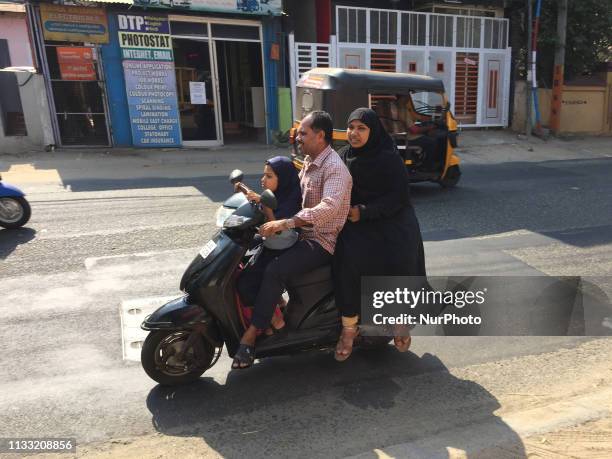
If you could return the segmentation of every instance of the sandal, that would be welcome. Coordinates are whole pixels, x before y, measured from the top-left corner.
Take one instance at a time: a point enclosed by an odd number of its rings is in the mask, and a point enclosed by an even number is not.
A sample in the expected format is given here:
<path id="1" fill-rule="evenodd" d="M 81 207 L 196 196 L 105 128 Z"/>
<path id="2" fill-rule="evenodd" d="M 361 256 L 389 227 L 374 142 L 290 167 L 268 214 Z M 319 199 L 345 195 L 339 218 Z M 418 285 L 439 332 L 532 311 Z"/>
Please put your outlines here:
<path id="1" fill-rule="evenodd" d="M 341 362 L 347 360 L 350 356 L 352 352 L 355 338 L 359 335 L 359 327 L 355 326 L 349 327 L 343 327 L 342 331 L 335 349 L 335 361 Z"/>
<path id="2" fill-rule="evenodd" d="M 231 369 L 245 369 L 250 367 L 253 365 L 255 357 L 255 347 L 250 345 L 244 344 L 241 343 L 234 357 Z"/>
<path id="3" fill-rule="evenodd" d="M 270 336 L 274 335 L 279 334 L 285 331 L 286 324 L 282 313 L 279 306 L 277 306 L 271 322 L 269 327 L 264 332 L 266 336 Z"/>
<path id="4" fill-rule="evenodd" d="M 395 346 L 399 352 L 405 352 L 409 350 L 411 343 L 411 337 L 412 336 L 409 335 L 405 336 L 395 336 L 394 338 L 394 342 Z"/>

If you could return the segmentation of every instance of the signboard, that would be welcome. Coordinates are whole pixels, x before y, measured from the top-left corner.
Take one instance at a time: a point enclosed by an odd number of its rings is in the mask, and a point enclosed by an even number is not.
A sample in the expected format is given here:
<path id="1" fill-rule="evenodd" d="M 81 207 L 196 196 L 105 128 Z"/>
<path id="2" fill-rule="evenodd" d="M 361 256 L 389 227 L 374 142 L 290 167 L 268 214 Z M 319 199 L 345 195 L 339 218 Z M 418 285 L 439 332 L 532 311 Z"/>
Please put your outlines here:
<path id="1" fill-rule="evenodd" d="M 108 43 L 109 40 L 107 18 L 104 10 L 99 8 L 63 6 L 41 3 L 40 8 L 41 21 L 45 40 L 98 43 Z"/>
<path id="2" fill-rule="evenodd" d="M 474 60 L 467 57 L 464 58 L 464 63 L 468 65 L 477 65 L 477 61 Z"/>
<path id="3" fill-rule="evenodd" d="M 173 61 L 171 38 L 169 34 L 169 24 L 166 17 L 147 15 L 134 15 L 118 14 L 119 43 L 122 51 L 123 59 L 166 61 Z"/>
<path id="4" fill-rule="evenodd" d="M 95 71 L 92 48 L 88 47 L 57 47 L 57 56 L 62 80 L 75 80 L 94 81 L 98 79 Z"/>
<path id="5" fill-rule="evenodd" d="M 282 0 L 134 0 L 134 4 L 138 6 L 150 6 L 197 11 L 206 11 L 226 13 L 273 15 L 282 15 Z"/>
<path id="6" fill-rule="evenodd" d="M 143 147 L 180 146 L 180 131 L 175 78 L 173 63 L 165 62 L 127 60 L 123 63 L 131 126 L 134 145 Z"/>
<path id="7" fill-rule="evenodd" d="M 133 141 L 134 146 L 149 147 L 172 147 L 181 145 L 180 125 L 171 39 L 169 33 L 169 24 L 166 17 L 144 14 L 118 14 L 118 38 L 122 52 L 124 73 Z"/>

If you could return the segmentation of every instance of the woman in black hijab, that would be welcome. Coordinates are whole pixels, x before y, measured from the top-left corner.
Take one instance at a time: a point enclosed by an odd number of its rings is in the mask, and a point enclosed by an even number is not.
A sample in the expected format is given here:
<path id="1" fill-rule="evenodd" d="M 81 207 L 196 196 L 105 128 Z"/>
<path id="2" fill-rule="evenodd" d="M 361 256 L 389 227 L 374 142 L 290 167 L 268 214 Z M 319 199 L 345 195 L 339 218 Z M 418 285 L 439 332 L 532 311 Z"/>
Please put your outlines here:
<path id="1" fill-rule="evenodd" d="M 336 301 L 342 316 L 343 330 L 334 354 L 337 361 L 345 361 L 352 352 L 353 341 L 358 334 L 361 276 L 425 276 L 424 250 L 418 221 L 410 201 L 408 175 L 403 161 L 397 151 L 394 141 L 385 130 L 376 113 L 368 108 L 359 108 L 349 115 L 347 133 L 349 144 L 339 151 L 353 178 L 353 186 L 351 196 L 351 208 L 347 223 L 339 236 L 333 261 Z M 396 347 L 403 352 L 410 346 L 410 335 L 394 337 Z"/>

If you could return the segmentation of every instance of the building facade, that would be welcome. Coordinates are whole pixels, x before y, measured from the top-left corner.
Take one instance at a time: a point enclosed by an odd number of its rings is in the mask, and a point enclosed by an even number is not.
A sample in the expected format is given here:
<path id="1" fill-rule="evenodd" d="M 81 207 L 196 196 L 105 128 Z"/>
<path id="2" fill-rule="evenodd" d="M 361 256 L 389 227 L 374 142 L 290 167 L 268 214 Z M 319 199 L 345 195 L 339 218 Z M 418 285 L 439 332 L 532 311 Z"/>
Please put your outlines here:
<path id="1" fill-rule="evenodd" d="M 312 20 L 310 26 L 304 24 L 296 25 L 289 41 L 291 62 L 290 71 L 293 86 L 307 69 L 319 66 L 332 66 L 383 71 L 425 74 L 442 80 L 451 102 L 451 109 L 462 127 L 508 126 L 510 101 L 509 92 L 510 85 L 511 49 L 509 45 L 509 22 L 504 17 L 503 1 L 493 1 L 470 4 L 462 2 L 374 1 L 344 1 L 318 0 L 308 6 L 289 0 L 286 9 L 289 16 L 300 17 L 305 14 L 304 9 L 310 7 Z"/>
<path id="2" fill-rule="evenodd" d="M 234 0 L 116 0 L 112 3 L 79 2 L 79 6 L 41 2 L 30 6 L 39 69 L 44 76 L 56 144 L 62 146 L 181 147 L 215 146 L 234 142 L 269 141 L 278 127 L 278 75 L 282 74 L 278 36 L 280 28 L 281 0 Z"/>
<path id="3" fill-rule="evenodd" d="M 34 73 L 31 43 L 24 4 L 10 4 L 0 4 L 0 149 L 4 152 L 18 152 L 44 148 L 54 142 L 51 128 L 43 76 Z"/>

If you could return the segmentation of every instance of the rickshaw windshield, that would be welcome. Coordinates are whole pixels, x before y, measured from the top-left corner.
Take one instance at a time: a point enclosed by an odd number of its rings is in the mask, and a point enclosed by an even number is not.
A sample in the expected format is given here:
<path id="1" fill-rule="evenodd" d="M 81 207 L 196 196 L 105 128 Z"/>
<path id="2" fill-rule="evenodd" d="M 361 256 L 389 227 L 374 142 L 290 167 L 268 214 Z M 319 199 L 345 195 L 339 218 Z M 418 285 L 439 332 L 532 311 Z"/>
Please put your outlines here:
<path id="1" fill-rule="evenodd" d="M 420 115 L 431 117 L 432 116 L 441 115 L 447 112 L 448 108 L 445 104 L 444 98 L 441 93 L 426 91 L 413 91 L 411 96 L 415 112 Z"/>

